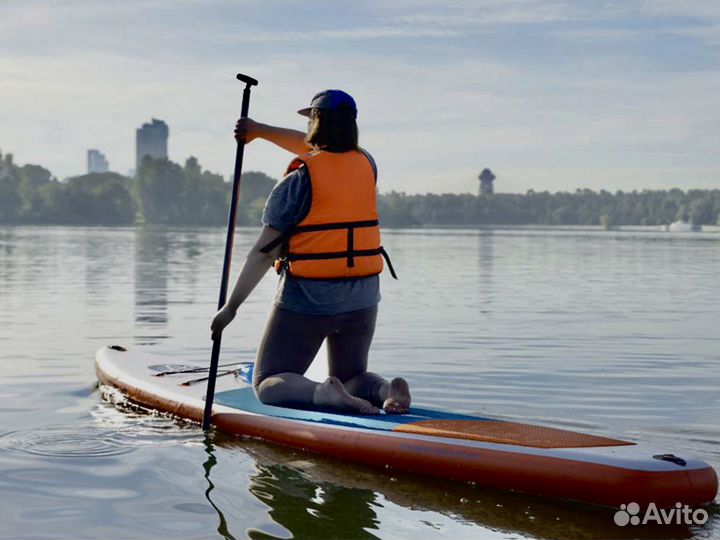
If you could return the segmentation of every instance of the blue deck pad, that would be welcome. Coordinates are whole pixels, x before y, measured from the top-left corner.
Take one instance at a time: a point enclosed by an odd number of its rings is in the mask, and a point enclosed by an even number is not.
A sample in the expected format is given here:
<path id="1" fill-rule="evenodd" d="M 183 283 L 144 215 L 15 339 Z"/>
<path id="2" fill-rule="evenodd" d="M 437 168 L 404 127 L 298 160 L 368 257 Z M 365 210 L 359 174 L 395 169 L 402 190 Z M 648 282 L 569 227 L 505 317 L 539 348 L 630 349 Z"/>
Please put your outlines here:
<path id="1" fill-rule="evenodd" d="M 379 415 L 359 415 L 343 414 L 279 407 L 262 404 L 257 398 L 252 388 L 248 387 L 218 393 L 215 397 L 215 403 L 243 411 L 271 417 L 306 421 L 332 425 L 344 426 L 386 431 L 391 431 L 397 426 L 427 420 L 501 421 L 496 419 L 457 414 L 427 409 L 411 408 L 408 414 L 400 415 L 388 415 L 383 412 Z"/>

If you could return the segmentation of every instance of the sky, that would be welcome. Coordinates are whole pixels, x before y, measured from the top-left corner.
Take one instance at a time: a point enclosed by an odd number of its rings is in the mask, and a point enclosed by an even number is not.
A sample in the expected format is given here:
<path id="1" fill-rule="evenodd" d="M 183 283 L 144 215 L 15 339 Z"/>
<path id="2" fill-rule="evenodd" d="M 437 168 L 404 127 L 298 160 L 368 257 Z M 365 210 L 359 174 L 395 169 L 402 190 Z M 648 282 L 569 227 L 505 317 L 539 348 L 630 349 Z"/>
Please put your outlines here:
<path id="1" fill-rule="evenodd" d="M 106 154 L 112 170 L 125 174 L 135 165 L 135 129 L 152 118 L 163 119 L 170 127 L 169 158 L 178 162 L 195 155 L 204 168 L 229 176 L 234 161 L 233 125 L 239 115 L 242 86 L 234 77 L 240 71 L 261 81 L 253 90 L 249 115 L 258 121 L 304 130 L 307 120 L 296 114 L 319 89 L 342 88 L 358 101 L 361 145 L 373 154 L 379 166 L 379 190 L 413 193 L 477 192 L 479 171 L 488 166 L 496 175 L 496 192 L 524 192 L 528 190 L 720 188 L 720 3 L 716 0 L 461 0 L 323 1 L 267 0 L 0 0 L 0 151 L 14 154 L 15 162 L 41 164 L 59 178 L 85 173 L 88 148 L 96 148 Z M 291 156 L 262 140 L 246 148 L 244 170 L 260 170 L 278 179 Z"/>

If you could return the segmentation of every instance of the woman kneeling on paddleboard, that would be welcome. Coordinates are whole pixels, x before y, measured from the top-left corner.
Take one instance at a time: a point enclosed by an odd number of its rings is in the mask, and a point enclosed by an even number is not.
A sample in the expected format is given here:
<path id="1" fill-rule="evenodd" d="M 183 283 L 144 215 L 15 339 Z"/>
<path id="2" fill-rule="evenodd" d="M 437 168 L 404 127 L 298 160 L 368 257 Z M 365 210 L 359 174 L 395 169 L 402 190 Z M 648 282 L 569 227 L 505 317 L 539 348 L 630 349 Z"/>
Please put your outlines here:
<path id="1" fill-rule="evenodd" d="M 275 186 L 266 203 L 262 220 L 264 226 L 243 267 L 230 298 L 212 320 L 211 331 L 217 335 L 233 320 L 238 309 L 273 264 L 281 277 L 275 303 L 265 330 L 255 363 L 253 384 L 259 400 L 266 404 L 311 409 L 327 409 L 352 413 L 378 414 L 381 407 L 386 413 L 399 414 L 407 412 L 411 399 L 407 382 L 400 377 L 389 381 L 367 370 L 369 348 L 373 337 L 380 298 L 378 274 L 383 270 L 383 257 L 394 276 L 391 264 L 381 244 L 376 203 L 376 165 L 370 154 L 358 147 L 357 108 L 352 96 L 339 90 L 327 90 L 314 95 L 310 107 L 297 112 L 309 118 L 307 134 L 243 119 L 238 120 L 235 132 L 237 141 L 248 143 L 257 138 L 265 139 L 298 156 L 290 164 L 282 181 Z M 330 376 L 321 384 L 303 377 L 325 339 L 327 343 Z"/>

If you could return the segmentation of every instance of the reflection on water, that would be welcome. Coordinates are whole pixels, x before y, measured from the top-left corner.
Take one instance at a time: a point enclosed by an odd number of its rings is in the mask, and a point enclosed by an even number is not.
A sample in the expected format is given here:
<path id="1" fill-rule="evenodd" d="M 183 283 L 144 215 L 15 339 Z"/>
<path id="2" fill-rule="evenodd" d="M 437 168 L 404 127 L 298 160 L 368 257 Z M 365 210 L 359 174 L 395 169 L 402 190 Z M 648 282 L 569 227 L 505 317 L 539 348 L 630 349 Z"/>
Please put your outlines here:
<path id="1" fill-rule="evenodd" d="M 95 392 L 94 350 L 108 344 L 148 347 L 172 364 L 197 364 L 210 360 L 209 322 L 215 310 L 224 249 L 223 229 L 0 227 L 0 492 L 0 538 L 305 538 L 313 536 L 351 538 L 719 538 L 717 506 L 707 526 L 690 529 L 617 528 L 608 511 L 373 469 L 218 434 L 207 440 L 197 427 L 132 408 L 104 388 Z M 720 235 L 552 230 L 494 230 L 478 231 L 386 231 L 384 241 L 401 276 L 400 282 L 382 276 L 383 298 L 370 364 L 373 370 L 410 379 L 417 405 L 547 423 L 605 435 L 637 438 L 660 449 L 695 455 L 720 468 L 720 353 L 718 348 Z M 223 362 L 252 360 L 278 281 L 270 272 L 241 310 L 224 338 Z M 258 231 L 239 229 L 233 266 L 235 274 Z"/>
<path id="2" fill-rule="evenodd" d="M 477 288 L 479 292 L 479 300 L 478 307 L 481 314 L 491 314 L 493 301 L 493 241 L 494 243 L 493 231 L 482 231 L 478 236 L 478 242 L 477 253 L 478 257 Z"/>
<path id="3" fill-rule="evenodd" d="M 83 271 L 84 285 L 87 295 L 88 303 L 94 305 L 101 305 L 107 302 L 108 295 L 111 291 L 107 287 L 108 280 L 107 276 L 108 270 L 106 263 L 110 250 L 114 249 L 112 232 L 109 234 L 102 235 L 92 234 L 88 234 L 84 244 L 84 267 Z"/>
<path id="4" fill-rule="evenodd" d="M 135 320 L 139 327 L 144 329 L 155 329 L 154 335 L 143 334 L 137 337 L 145 340 L 141 344 L 153 345 L 160 338 L 157 334 L 165 329 L 168 318 L 167 314 L 168 292 L 168 276 L 169 238 L 165 231 L 151 228 L 137 228 L 135 235 L 134 282 Z"/>
<path id="5" fill-rule="evenodd" d="M 375 494 L 369 490 L 349 489 L 326 482 L 308 481 L 298 471 L 284 465 L 276 464 L 267 466 L 257 465 L 257 473 L 250 478 L 249 492 L 269 507 L 268 514 L 276 524 L 282 526 L 287 532 L 280 537 L 287 538 L 344 538 L 373 539 L 378 537 L 369 532 L 368 529 L 378 529 L 378 523 L 373 509 Z M 268 538 L 268 532 L 250 529 L 246 534 L 251 538 Z"/>
<path id="6" fill-rule="evenodd" d="M 229 531 L 227 521 L 223 512 L 212 500 L 211 493 L 215 489 L 215 485 L 210 477 L 211 470 L 217 463 L 217 459 L 215 455 L 215 450 L 212 441 L 212 435 L 210 434 L 205 436 L 203 443 L 205 451 L 207 455 L 207 460 L 203 463 L 204 475 L 207 483 L 207 487 L 204 493 L 205 497 L 217 514 L 219 521 L 217 531 L 220 535 L 227 540 L 235 540 L 235 537 Z"/>
<path id="7" fill-rule="evenodd" d="M 250 538 L 421 538 L 437 532 L 448 538 L 480 538 L 495 530 L 510 538 L 525 537 L 554 539 L 597 538 L 627 539 L 634 538 L 702 538 L 703 529 L 695 531 L 685 526 L 650 526 L 631 528 L 611 527 L 614 511 L 504 491 L 485 489 L 472 485 L 418 477 L 394 471 L 379 472 L 375 469 L 253 441 L 234 439 L 217 433 L 216 449 L 241 450 L 250 454 L 255 461 L 255 472 L 250 475 L 249 491 L 265 505 L 271 522 L 245 531 Z M 418 517 L 409 521 L 404 514 L 408 508 Z M 720 516 L 716 508 L 712 518 L 716 523 Z"/>

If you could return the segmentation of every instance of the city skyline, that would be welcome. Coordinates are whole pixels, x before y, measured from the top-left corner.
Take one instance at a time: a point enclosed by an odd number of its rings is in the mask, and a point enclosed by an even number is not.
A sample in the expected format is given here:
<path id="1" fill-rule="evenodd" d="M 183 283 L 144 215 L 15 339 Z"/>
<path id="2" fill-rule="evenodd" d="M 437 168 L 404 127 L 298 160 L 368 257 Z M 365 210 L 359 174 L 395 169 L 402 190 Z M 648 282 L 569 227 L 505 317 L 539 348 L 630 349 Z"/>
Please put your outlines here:
<path id="1" fill-rule="evenodd" d="M 136 131 L 136 135 L 135 172 L 139 169 L 143 157 L 148 156 L 155 158 L 168 158 L 168 147 L 169 129 L 167 124 L 163 121 L 156 118 L 152 118 L 151 122 L 142 124 Z"/>
<path id="2" fill-rule="evenodd" d="M 96 173 L 104 173 L 109 171 L 109 163 L 105 155 L 97 149 L 89 149 L 87 152 L 87 174 Z"/>
<path id="3" fill-rule="evenodd" d="M 720 188 L 720 111 L 716 102 L 720 87 L 720 6 L 714 2 L 631 1 L 603 3 L 528 0 L 450 1 L 440 5 L 427 1 L 329 3 L 311 8 L 294 0 L 202 3 L 162 0 L 116 4 L 41 0 L 30 4 L 11 0 L 0 7 L 5 26 L 0 67 L 3 77 L 0 100 L 11 105 L 0 113 L 0 147 L 23 163 L 39 163 L 61 178 L 76 174 L 80 149 L 102 148 L 119 172 L 134 167 L 131 133 L 141 118 L 161 117 L 174 128 L 169 158 L 180 163 L 193 154 L 207 169 L 229 175 L 234 154 L 233 125 L 239 113 L 241 87 L 233 77 L 239 70 L 260 79 L 253 95 L 249 114 L 257 120 L 304 130 L 306 121 L 295 113 L 320 89 L 339 86 L 353 94 L 359 104 L 360 143 L 374 155 L 379 165 L 381 191 L 432 192 L 477 192 L 477 172 L 489 165 L 501 178 L 497 192 L 524 192 L 528 190 Z M 264 142 L 253 142 L 246 153 L 246 168 L 279 177 L 290 156 Z"/>
<path id="4" fill-rule="evenodd" d="M 141 161 L 144 156 L 149 156 L 155 158 L 168 158 L 168 149 L 169 127 L 164 121 L 153 117 L 150 122 L 143 123 L 140 127 L 135 129 L 135 167 L 126 172 L 128 176 L 134 176 L 139 167 Z M 87 166 L 86 170 L 88 174 L 110 172 L 109 163 L 105 154 L 96 149 L 88 149 L 86 162 Z M 70 174 L 67 178 L 80 175 L 78 174 Z"/>

